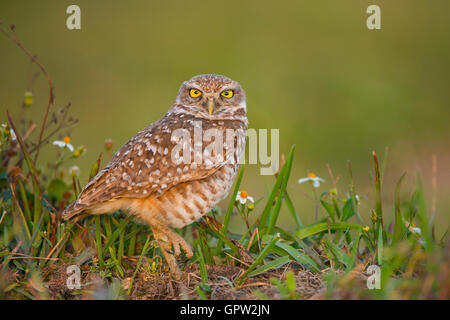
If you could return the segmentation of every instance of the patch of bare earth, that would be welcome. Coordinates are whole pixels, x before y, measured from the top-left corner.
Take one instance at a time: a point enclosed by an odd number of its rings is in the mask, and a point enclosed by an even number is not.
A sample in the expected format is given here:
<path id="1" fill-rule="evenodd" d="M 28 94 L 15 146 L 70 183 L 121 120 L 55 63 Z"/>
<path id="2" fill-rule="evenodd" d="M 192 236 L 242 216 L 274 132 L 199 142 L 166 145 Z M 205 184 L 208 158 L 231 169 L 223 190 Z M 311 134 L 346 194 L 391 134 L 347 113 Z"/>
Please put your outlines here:
<path id="1" fill-rule="evenodd" d="M 248 279 L 240 287 L 233 287 L 233 282 L 246 270 L 241 267 L 230 265 L 207 266 L 208 282 L 211 289 L 208 299 L 217 300 L 228 300 L 259 299 L 254 293 L 256 289 L 271 299 L 281 299 L 278 289 L 271 283 L 270 279 L 275 278 L 284 281 L 286 272 L 290 270 L 296 275 L 297 293 L 303 298 L 307 299 L 317 294 L 323 290 L 323 284 L 320 274 L 315 274 L 303 269 L 291 266 L 262 274 Z M 201 282 L 200 270 L 197 264 L 187 264 L 180 279 L 176 279 L 165 271 L 151 272 L 145 262 L 131 282 L 132 277 L 135 270 L 135 265 L 128 269 L 121 283 L 123 292 L 127 292 L 132 281 L 132 288 L 128 299 L 139 300 L 152 300 L 197 299 L 198 295 L 196 288 Z M 101 277 L 98 273 L 90 271 L 82 266 L 81 277 L 82 289 L 77 292 L 67 288 L 67 282 L 66 265 L 53 265 L 46 270 L 46 278 L 45 285 L 48 289 L 52 299 L 95 299 L 94 293 L 108 287 L 111 281 Z"/>
<path id="2" fill-rule="evenodd" d="M 304 298 L 308 298 L 320 291 L 323 287 L 320 275 L 314 274 L 308 271 L 301 269 L 286 268 L 262 274 L 248 279 L 239 287 L 235 287 L 231 284 L 246 270 L 240 267 L 229 265 L 221 266 L 207 266 L 208 282 L 211 290 L 209 298 L 213 300 L 229 300 L 258 299 L 253 292 L 257 289 L 272 299 L 280 299 L 277 288 L 271 283 L 270 278 L 284 279 L 284 275 L 286 271 L 291 270 L 296 274 L 297 288 L 299 294 Z M 166 274 L 154 274 L 142 272 L 136 277 L 129 299 L 194 299 L 199 298 L 195 287 L 201 283 L 201 278 L 199 268 L 197 264 L 191 264 L 184 271 L 180 280 L 176 280 Z"/>

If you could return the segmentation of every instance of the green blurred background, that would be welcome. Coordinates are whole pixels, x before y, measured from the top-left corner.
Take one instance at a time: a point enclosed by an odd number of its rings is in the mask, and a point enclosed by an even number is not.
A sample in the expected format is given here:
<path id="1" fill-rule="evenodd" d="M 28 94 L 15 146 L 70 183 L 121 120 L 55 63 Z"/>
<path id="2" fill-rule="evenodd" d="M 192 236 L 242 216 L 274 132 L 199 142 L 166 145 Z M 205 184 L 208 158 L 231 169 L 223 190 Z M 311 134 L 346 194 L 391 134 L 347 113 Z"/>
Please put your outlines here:
<path id="1" fill-rule="evenodd" d="M 38 56 L 54 81 L 57 108 L 72 102 L 72 113 L 81 122 L 69 132 L 74 145 L 85 145 L 89 152 L 75 164 L 80 165 L 83 181 L 87 178 L 90 166 L 103 150 L 104 139 L 114 140 L 114 150 L 143 127 L 161 117 L 172 104 L 181 82 L 196 74 L 220 73 L 239 81 L 247 92 L 249 127 L 254 128 L 280 128 L 281 153 L 287 153 L 292 143 L 297 145 L 289 192 L 304 223 L 313 222 L 314 202 L 310 185 L 297 185 L 297 179 L 312 171 L 327 180 L 320 188 L 321 192 L 332 188 L 326 165 L 330 165 L 339 180 L 340 196 L 345 197 L 347 184 L 346 161 L 351 160 L 356 189 L 361 198 L 361 215 L 368 218 L 368 208 L 373 205 L 371 152 L 375 150 L 381 158 L 386 146 L 390 149 L 384 187 L 384 209 L 390 213 L 395 183 L 404 171 L 408 172 L 403 196 L 410 195 L 418 172 L 422 177 L 430 208 L 433 202 L 431 164 L 432 154 L 437 156 L 436 219 L 443 230 L 447 227 L 450 216 L 450 163 L 449 140 L 450 99 L 449 86 L 450 56 L 450 2 L 446 0 L 422 1 L 399 0 L 395 1 L 334 1 L 261 1 L 34 1 L 0 0 L 0 18 L 5 26 L 15 24 L 17 33 L 26 48 Z M 18 117 L 29 77 L 29 59 L 0 33 L 0 121 L 5 122 L 5 107 Z M 259 175 L 259 165 L 248 166 L 242 187 L 257 199 L 263 197 L 275 178 Z M 40 123 L 48 94 L 46 81 L 40 76 L 33 88 L 35 103 L 27 116 Z M 381 6 L 382 29 L 371 31 L 366 28 L 366 9 L 371 3 Z M 66 25 L 66 7 L 74 3 L 81 7 L 81 30 L 67 30 Z M 55 146 L 47 146 L 42 153 L 41 167 L 56 154 Z M 287 228 L 292 225 L 287 209 L 282 210 L 283 222 Z"/>

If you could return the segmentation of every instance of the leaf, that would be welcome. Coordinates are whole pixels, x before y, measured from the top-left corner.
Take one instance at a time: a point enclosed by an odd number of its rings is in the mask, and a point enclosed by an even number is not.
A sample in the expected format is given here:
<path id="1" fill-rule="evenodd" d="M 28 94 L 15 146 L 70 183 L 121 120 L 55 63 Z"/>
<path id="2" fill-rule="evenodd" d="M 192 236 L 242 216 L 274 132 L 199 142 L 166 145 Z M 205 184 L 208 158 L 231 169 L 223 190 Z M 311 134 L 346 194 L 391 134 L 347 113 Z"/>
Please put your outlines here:
<path id="1" fill-rule="evenodd" d="M 261 215 L 260 216 L 258 224 L 258 229 L 261 230 L 265 228 L 266 226 L 267 220 L 272 209 L 275 198 L 276 197 L 283 178 L 283 174 L 285 169 L 284 165 L 280 172 L 272 189 L 268 199 Z"/>
<path id="2" fill-rule="evenodd" d="M 132 276 L 129 287 L 127 291 L 127 295 L 130 295 L 132 288 L 132 284 L 133 286 L 134 279 L 141 265 L 143 257 L 146 253 L 149 245 L 150 243 L 150 236 L 147 236 L 147 238 L 144 245 L 137 263 L 136 268 Z"/>
<path id="3" fill-rule="evenodd" d="M 105 256 L 108 250 L 108 249 L 114 242 L 123 232 L 123 231 L 128 224 L 134 218 L 131 216 L 126 219 L 123 219 L 120 224 L 119 226 L 112 234 L 108 239 L 106 244 L 103 249 L 103 256 Z"/>
<path id="4" fill-rule="evenodd" d="M 336 244 L 332 242 L 327 239 L 324 239 L 324 243 L 329 251 L 332 253 L 338 263 L 345 265 L 347 268 L 351 266 L 353 261 L 351 257 Z"/>
<path id="5" fill-rule="evenodd" d="M 291 148 L 288 158 L 285 165 L 283 167 L 282 174 L 281 174 L 283 178 L 280 187 L 280 191 L 277 198 L 275 205 L 271 211 L 270 218 L 267 230 L 267 233 L 272 233 L 274 227 L 277 221 L 281 206 L 283 197 L 286 189 L 292 167 L 293 157 L 295 149 L 295 144 Z"/>
<path id="6" fill-rule="evenodd" d="M 248 274 L 248 277 L 252 277 L 263 273 L 268 271 L 272 269 L 276 269 L 281 267 L 288 263 L 289 263 L 290 260 L 288 255 L 281 257 L 271 261 L 256 269 Z"/>
<path id="7" fill-rule="evenodd" d="M 334 223 L 335 219 L 335 211 L 332 205 L 325 201 L 324 200 L 320 200 L 320 202 L 325 209 L 332 220 Z"/>
<path id="8" fill-rule="evenodd" d="M 245 168 L 245 166 L 241 165 L 238 176 L 236 180 L 235 186 L 228 206 L 227 211 L 224 218 L 223 225 L 221 232 L 224 235 L 226 235 L 231 217 L 235 201 L 236 201 L 236 197 L 242 180 Z M 223 244 L 222 239 L 219 239 L 218 243 L 216 247 L 216 255 L 218 255 L 219 254 Z"/>
<path id="9" fill-rule="evenodd" d="M 339 205 L 335 197 L 333 195 L 332 199 L 335 211 L 337 215 L 338 219 L 340 219 L 342 215 L 340 210 Z"/>
<path id="10" fill-rule="evenodd" d="M 402 238 L 404 231 L 405 228 L 403 223 L 403 219 L 400 208 L 400 187 L 403 180 L 406 174 L 406 171 L 400 178 L 396 185 L 395 192 L 394 210 L 395 210 L 394 232 L 392 244 L 396 243 Z"/>
<path id="11" fill-rule="evenodd" d="M 280 241 L 276 243 L 276 246 L 282 249 L 301 265 L 306 265 L 312 269 L 313 271 L 320 272 L 320 268 L 316 262 L 309 257 L 309 256 L 305 255 L 298 250 L 291 246 L 286 243 Z"/>
<path id="12" fill-rule="evenodd" d="M 383 230 L 380 226 L 378 229 L 378 234 L 377 251 L 377 257 L 378 265 L 382 266 L 383 256 Z"/>
<path id="13" fill-rule="evenodd" d="M 286 203 L 288 209 L 297 225 L 297 228 L 302 228 L 303 226 L 303 225 L 299 216 L 296 211 L 292 202 L 289 195 L 288 194 L 286 190 L 285 193 L 284 199 Z"/>
<path id="14" fill-rule="evenodd" d="M 201 278 L 202 283 L 207 284 L 208 282 L 208 277 L 206 268 L 206 264 L 204 258 L 200 245 L 199 243 L 197 246 L 198 255 L 199 259 L 199 263 Z"/>
<path id="15" fill-rule="evenodd" d="M 351 265 L 347 267 L 347 271 L 353 269 L 354 263 L 356 259 L 357 253 L 358 248 L 362 233 L 362 231 L 357 231 L 356 235 L 353 240 L 353 242 L 351 254 Z"/>
<path id="16" fill-rule="evenodd" d="M 353 204 L 351 199 L 347 199 L 345 202 L 345 203 L 342 210 L 342 221 L 346 221 L 354 215 L 354 211 Z"/>
<path id="17" fill-rule="evenodd" d="M 241 276 L 237 278 L 236 283 L 239 285 L 247 278 L 249 273 L 253 271 L 256 267 L 262 263 L 264 259 L 271 251 L 275 244 L 279 239 L 280 238 L 279 234 L 272 236 L 272 239 L 269 244 L 264 247 L 256 258 L 254 262 Z"/>
<path id="18" fill-rule="evenodd" d="M 328 230 L 328 227 L 331 231 L 338 230 L 343 230 L 350 229 L 359 230 L 363 230 L 363 226 L 357 224 L 344 222 L 331 223 L 329 224 L 325 222 L 323 223 L 313 224 L 303 228 L 299 230 L 296 234 L 298 238 L 303 239 L 305 238 Z"/>
<path id="19" fill-rule="evenodd" d="M 97 250 L 99 263 L 100 267 L 103 267 L 104 265 L 103 255 L 101 235 L 101 230 L 100 215 L 99 217 L 98 215 L 94 217 L 95 225 L 95 235 Z"/>

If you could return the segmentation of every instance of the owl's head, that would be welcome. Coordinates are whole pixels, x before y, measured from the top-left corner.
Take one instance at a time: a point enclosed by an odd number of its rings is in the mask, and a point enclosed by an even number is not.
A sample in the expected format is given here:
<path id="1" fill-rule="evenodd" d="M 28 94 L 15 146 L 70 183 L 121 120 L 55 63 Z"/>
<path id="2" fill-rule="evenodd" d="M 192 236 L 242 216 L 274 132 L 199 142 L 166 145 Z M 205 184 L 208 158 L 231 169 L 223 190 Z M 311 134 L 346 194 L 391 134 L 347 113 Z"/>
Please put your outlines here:
<path id="1" fill-rule="evenodd" d="M 175 105 L 179 105 L 188 112 L 204 118 L 220 119 L 238 115 L 245 116 L 246 112 L 246 97 L 244 92 L 239 83 L 224 76 L 213 74 L 206 74 L 196 76 L 182 83 L 175 101 Z"/>

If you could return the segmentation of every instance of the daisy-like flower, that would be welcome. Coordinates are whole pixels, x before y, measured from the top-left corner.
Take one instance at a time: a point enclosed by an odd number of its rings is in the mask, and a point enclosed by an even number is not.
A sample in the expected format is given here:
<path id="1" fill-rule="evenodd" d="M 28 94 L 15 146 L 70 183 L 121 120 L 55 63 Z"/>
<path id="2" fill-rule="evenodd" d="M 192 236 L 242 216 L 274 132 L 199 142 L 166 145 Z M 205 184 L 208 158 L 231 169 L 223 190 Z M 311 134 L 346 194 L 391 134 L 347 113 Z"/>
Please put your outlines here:
<path id="1" fill-rule="evenodd" d="M 299 179 L 298 182 L 300 184 L 304 183 L 309 181 L 313 183 L 313 187 L 316 188 L 318 188 L 320 185 L 320 183 L 325 181 L 325 180 L 319 177 L 313 173 L 309 173 L 307 177 Z"/>
<path id="2" fill-rule="evenodd" d="M 80 168 L 77 166 L 73 166 L 69 168 L 69 174 L 71 177 L 75 176 L 79 176 L 80 172 Z"/>
<path id="3" fill-rule="evenodd" d="M 13 129 L 11 128 L 10 130 L 11 140 L 14 141 L 17 139 L 16 135 Z"/>
<path id="4" fill-rule="evenodd" d="M 248 194 L 245 190 L 241 190 L 236 197 L 236 201 L 238 201 L 242 204 L 244 204 L 248 201 L 247 200 L 251 202 L 252 203 L 254 203 L 254 198 L 248 195 Z"/>
<path id="5" fill-rule="evenodd" d="M 54 141 L 53 144 L 61 148 L 65 148 L 67 147 L 72 153 L 74 150 L 74 148 L 72 144 L 70 143 L 71 141 L 70 137 L 66 136 L 62 141 L 58 140 Z"/>
<path id="6" fill-rule="evenodd" d="M 7 124 L 1 124 L 2 130 L 4 130 L 3 132 L 10 137 L 12 141 L 15 141 L 17 138 L 15 133 L 13 129 Z"/>
<path id="7" fill-rule="evenodd" d="M 410 230 L 415 233 L 419 235 L 421 235 L 421 229 L 415 226 L 415 224 L 411 224 Z"/>

